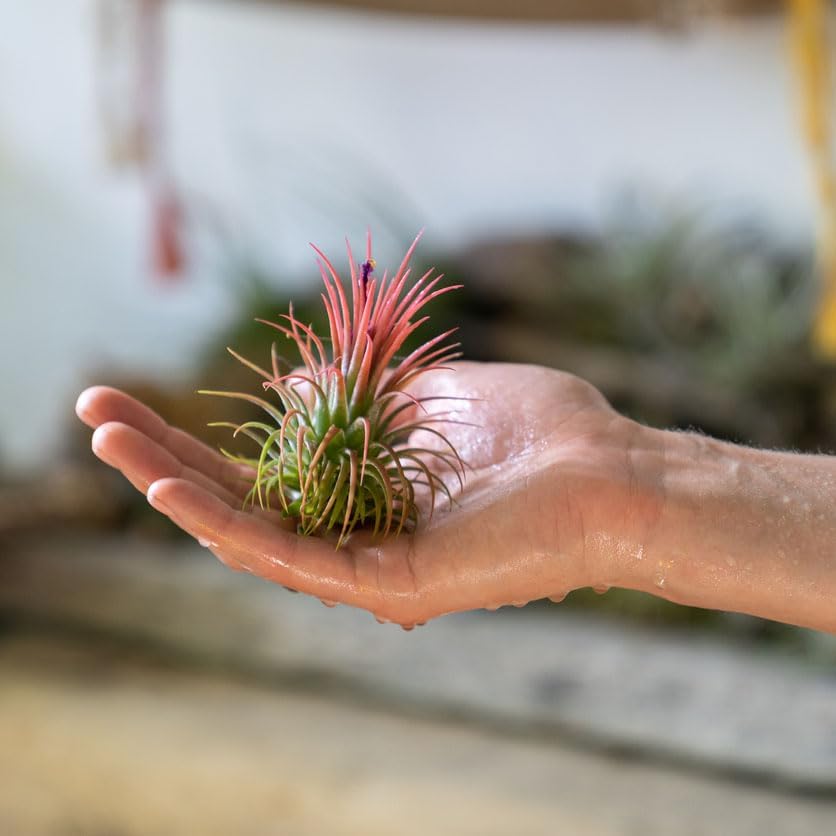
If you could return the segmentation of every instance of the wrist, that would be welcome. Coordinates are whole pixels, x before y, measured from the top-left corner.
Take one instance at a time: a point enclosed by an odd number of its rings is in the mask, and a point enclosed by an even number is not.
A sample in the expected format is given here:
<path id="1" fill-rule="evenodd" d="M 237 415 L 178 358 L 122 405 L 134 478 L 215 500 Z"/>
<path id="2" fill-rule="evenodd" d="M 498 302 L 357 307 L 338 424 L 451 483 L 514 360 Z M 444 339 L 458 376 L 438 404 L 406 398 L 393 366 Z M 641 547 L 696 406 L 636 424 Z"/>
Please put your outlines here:
<path id="1" fill-rule="evenodd" d="M 740 505 L 740 488 L 747 469 L 739 454 L 745 450 L 696 433 L 660 430 L 652 430 L 658 457 L 659 514 L 653 529 L 648 531 L 644 551 L 646 559 L 638 571 L 630 579 L 633 588 L 660 596 L 677 603 L 720 608 L 724 605 L 722 591 L 728 589 L 728 582 L 740 556 L 732 554 L 732 545 L 743 522 Z"/>
<path id="2" fill-rule="evenodd" d="M 620 501 L 606 503 L 606 519 L 600 524 L 591 526 L 587 544 L 593 586 L 614 586 L 648 592 L 682 604 L 705 605 L 706 554 L 721 551 L 714 530 L 725 515 L 729 514 L 735 500 L 740 476 L 740 462 L 728 452 L 739 449 L 707 437 L 691 433 L 653 429 L 624 418 L 619 430 L 626 460 L 625 477 L 620 481 Z M 735 561 L 725 560 L 727 567 Z"/>
<path id="3" fill-rule="evenodd" d="M 585 560 L 590 586 L 603 588 L 614 587 L 644 590 L 653 579 L 650 570 L 649 547 L 658 537 L 666 500 L 666 473 L 669 441 L 666 432 L 648 427 L 618 415 L 606 436 L 612 445 L 605 484 L 591 483 L 585 500 L 590 511 L 584 518 L 584 546 Z"/>

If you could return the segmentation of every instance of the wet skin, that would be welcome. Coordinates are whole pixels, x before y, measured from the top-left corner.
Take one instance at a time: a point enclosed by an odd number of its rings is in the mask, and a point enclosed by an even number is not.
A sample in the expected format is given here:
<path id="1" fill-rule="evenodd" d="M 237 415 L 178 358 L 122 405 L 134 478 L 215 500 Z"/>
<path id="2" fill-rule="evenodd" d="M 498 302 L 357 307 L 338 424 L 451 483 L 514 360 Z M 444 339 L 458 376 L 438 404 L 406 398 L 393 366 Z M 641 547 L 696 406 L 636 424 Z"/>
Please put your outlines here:
<path id="1" fill-rule="evenodd" d="M 80 418 L 93 429 L 93 452 L 121 471 L 154 507 L 210 549 L 225 565 L 331 602 L 366 608 L 379 619 L 410 627 L 445 613 L 523 603 L 539 598 L 559 600 L 572 588 L 620 586 L 639 589 L 682 603 L 747 612 L 836 631 L 836 511 L 836 458 L 824 456 L 792 456 L 740 448 L 703 438 L 646 428 L 616 413 L 596 389 L 572 375 L 531 365 L 456 363 L 451 371 L 430 372 L 410 387 L 413 394 L 462 398 L 438 406 L 459 423 L 439 425 L 468 466 L 463 489 L 451 472 L 445 480 L 456 500 L 452 508 L 441 498 L 414 534 L 375 540 L 363 532 L 354 533 L 338 551 L 331 540 L 296 536 L 294 523 L 273 512 L 241 510 L 242 498 L 251 485 L 251 474 L 116 389 L 95 386 L 81 394 L 76 408 Z M 414 440 L 426 447 L 441 443 L 431 436 Z M 787 554 L 786 543 L 793 543 L 798 554 Z"/>

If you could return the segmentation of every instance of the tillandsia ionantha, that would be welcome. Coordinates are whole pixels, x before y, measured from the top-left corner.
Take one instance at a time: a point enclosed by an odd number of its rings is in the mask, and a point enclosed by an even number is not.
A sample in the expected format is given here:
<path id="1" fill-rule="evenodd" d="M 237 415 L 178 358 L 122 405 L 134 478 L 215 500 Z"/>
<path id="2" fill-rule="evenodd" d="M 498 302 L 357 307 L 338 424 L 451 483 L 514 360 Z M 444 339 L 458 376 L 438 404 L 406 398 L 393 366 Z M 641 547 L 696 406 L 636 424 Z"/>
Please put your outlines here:
<path id="1" fill-rule="evenodd" d="M 462 286 L 440 284 L 444 276 L 432 269 L 410 284 L 410 260 L 421 237 L 419 232 L 394 275 L 377 278 L 370 233 L 367 237 L 365 262 L 357 264 L 346 240 L 350 270 L 349 293 L 330 260 L 313 244 L 324 286 L 321 296 L 331 334 L 323 339 L 294 315 L 292 303 L 279 322 L 260 321 L 294 342 L 303 367 L 283 373 L 276 343 L 272 344 L 270 369 L 264 369 L 229 348 L 231 355 L 263 378 L 263 390 L 275 396 L 275 403 L 249 393 L 206 391 L 202 393 L 242 399 L 260 407 L 269 419 L 238 424 L 215 422 L 253 440 L 261 450 L 254 458 L 222 451 L 228 457 L 251 468 L 255 478 L 243 505 L 280 509 L 285 517 L 296 518 L 298 533 L 308 535 L 338 532 L 337 547 L 358 527 L 370 528 L 376 536 L 414 530 L 421 514 L 415 488 L 425 491 L 430 515 L 439 497 L 453 504 L 452 493 L 439 473 L 447 471 L 463 484 L 464 465 L 455 448 L 436 424 L 450 420 L 449 413 L 428 411 L 426 405 L 445 396 L 415 397 L 407 389 L 417 378 L 460 356 L 460 343 L 447 343 L 456 327 L 428 340 L 403 357 L 398 355 L 406 340 L 430 318 L 419 314 L 430 301 Z M 419 429 L 437 441 L 429 447 L 417 446 L 410 440 Z"/>

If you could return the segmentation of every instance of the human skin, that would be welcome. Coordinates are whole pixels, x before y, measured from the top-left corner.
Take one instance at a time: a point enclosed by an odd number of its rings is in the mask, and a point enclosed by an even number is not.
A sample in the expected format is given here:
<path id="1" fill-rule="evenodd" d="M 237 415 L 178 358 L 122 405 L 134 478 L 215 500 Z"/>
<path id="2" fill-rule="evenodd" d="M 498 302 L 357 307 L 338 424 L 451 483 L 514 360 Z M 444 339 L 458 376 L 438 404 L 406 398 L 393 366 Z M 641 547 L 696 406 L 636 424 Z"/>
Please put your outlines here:
<path id="1" fill-rule="evenodd" d="M 370 610 L 378 619 L 412 627 L 444 613 L 522 603 L 541 598 L 560 600 L 572 589 L 591 586 L 601 591 L 613 586 L 642 590 L 681 604 L 742 612 L 836 633 L 836 457 L 795 455 L 743 448 L 696 435 L 648 428 L 616 413 L 594 387 L 572 375 L 538 366 L 461 363 L 420 377 L 409 390 L 416 396 L 441 395 L 463 398 L 444 407 L 458 422 L 439 425 L 468 465 L 463 490 L 449 473 L 456 502 L 451 509 L 442 502 L 414 534 L 375 540 L 363 532 L 354 533 L 339 550 L 329 540 L 295 535 L 293 523 L 274 512 L 241 509 L 252 475 L 118 390 L 96 386 L 80 394 L 77 415 L 94 430 L 92 449 L 104 461 L 120 470 L 154 507 L 210 549 L 227 566 L 315 596 L 329 604 L 342 603 Z M 427 447 L 437 441 L 431 436 L 420 440 Z"/>

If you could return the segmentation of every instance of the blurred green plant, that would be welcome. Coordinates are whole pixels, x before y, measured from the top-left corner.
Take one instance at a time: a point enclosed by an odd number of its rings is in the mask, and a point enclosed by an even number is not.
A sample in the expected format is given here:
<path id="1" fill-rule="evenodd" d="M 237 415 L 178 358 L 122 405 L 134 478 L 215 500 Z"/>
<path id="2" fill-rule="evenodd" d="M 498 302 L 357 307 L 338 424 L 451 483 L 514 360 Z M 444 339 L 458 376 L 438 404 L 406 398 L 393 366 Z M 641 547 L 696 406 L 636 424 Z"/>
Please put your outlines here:
<path id="1" fill-rule="evenodd" d="M 596 245 L 574 256 L 554 300 L 577 324 L 578 335 L 646 353 L 659 354 L 708 379 L 754 390 L 783 373 L 795 360 L 809 357 L 808 339 L 814 318 L 818 287 L 811 253 L 777 246 L 767 230 L 741 219 L 720 223 L 694 210 L 650 210 L 631 204 L 622 206 Z"/>

